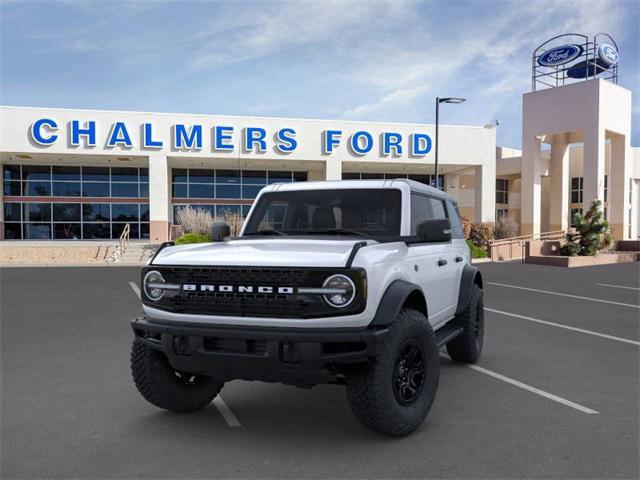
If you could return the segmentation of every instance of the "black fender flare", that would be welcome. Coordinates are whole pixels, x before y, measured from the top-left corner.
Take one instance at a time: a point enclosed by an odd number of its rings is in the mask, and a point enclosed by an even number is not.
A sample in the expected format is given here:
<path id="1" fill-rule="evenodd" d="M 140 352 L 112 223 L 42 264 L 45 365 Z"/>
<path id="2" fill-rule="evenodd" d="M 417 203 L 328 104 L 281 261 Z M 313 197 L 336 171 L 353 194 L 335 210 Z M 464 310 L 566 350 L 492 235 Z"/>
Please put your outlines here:
<path id="1" fill-rule="evenodd" d="M 483 287 L 483 282 L 481 274 L 478 268 L 467 263 L 463 269 L 460 282 L 460 287 L 456 315 L 461 314 L 467 306 L 470 300 L 472 288 L 475 283 L 482 289 Z"/>
<path id="2" fill-rule="evenodd" d="M 425 316 L 427 316 L 427 311 L 426 298 L 422 290 L 418 285 L 400 279 L 396 279 L 390 284 L 383 295 L 379 304 L 375 315 L 370 325 L 373 326 L 385 326 L 391 324 L 396 318 L 409 296 L 416 292 L 420 295 L 424 303 L 423 307 Z"/>

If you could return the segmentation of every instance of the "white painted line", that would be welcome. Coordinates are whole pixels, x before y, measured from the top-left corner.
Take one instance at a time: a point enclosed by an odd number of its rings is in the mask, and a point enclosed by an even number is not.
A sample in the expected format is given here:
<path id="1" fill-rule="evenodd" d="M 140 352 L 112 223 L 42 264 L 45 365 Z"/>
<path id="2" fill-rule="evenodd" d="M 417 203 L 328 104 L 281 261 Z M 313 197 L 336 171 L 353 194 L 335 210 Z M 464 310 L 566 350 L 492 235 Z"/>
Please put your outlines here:
<path id="1" fill-rule="evenodd" d="M 631 290 L 640 291 L 640 288 L 636 287 L 625 286 L 610 284 L 598 283 L 597 286 L 602 286 L 614 288 L 627 289 Z"/>
<path id="2" fill-rule="evenodd" d="M 629 304 L 607 300 L 581 296 L 562 293 L 544 290 L 525 287 L 506 284 L 491 282 L 487 282 L 492 285 L 528 291 L 539 293 L 578 299 L 583 300 L 602 303 L 610 304 L 640 309 L 640 305 Z"/>
<path id="3" fill-rule="evenodd" d="M 600 333 L 592 331 L 569 326 L 530 317 L 512 313 L 485 307 L 485 311 L 496 313 L 503 315 L 521 319 L 533 322 L 556 327 L 591 335 L 612 340 L 630 344 L 640 346 L 640 342 L 619 337 Z"/>
<path id="4" fill-rule="evenodd" d="M 214 398 L 213 403 L 217 408 L 229 427 L 240 427 L 241 425 L 237 418 L 231 411 L 224 401 L 220 395 L 219 395 Z"/>
<path id="5" fill-rule="evenodd" d="M 140 289 L 136 283 L 132 281 L 130 281 L 129 284 L 134 292 L 140 300 L 141 297 L 141 294 Z"/>
<path id="6" fill-rule="evenodd" d="M 473 364 L 464 364 L 464 366 L 471 369 L 492 377 L 535 394 L 551 400 L 589 415 L 599 414 L 599 412 L 550 393 L 503 375 Z M 442 354 L 443 358 L 449 358 L 443 355 Z"/>

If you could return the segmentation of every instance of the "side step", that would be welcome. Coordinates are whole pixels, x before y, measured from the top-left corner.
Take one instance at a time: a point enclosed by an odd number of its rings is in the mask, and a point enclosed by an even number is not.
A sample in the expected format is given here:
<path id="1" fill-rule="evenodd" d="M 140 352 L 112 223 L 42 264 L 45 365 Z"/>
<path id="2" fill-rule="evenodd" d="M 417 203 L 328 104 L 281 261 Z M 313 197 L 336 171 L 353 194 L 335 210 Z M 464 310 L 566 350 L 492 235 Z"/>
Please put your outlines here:
<path id="1" fill-rule="evenodd" d="M 447 344 L 447 343 L 455 338 L 459 335 L 463 333 L 463 328 L 456 325 L 452 325 L 452 321 L 436 331 L 435 333 L 438 346 L 440 348 Z"/>

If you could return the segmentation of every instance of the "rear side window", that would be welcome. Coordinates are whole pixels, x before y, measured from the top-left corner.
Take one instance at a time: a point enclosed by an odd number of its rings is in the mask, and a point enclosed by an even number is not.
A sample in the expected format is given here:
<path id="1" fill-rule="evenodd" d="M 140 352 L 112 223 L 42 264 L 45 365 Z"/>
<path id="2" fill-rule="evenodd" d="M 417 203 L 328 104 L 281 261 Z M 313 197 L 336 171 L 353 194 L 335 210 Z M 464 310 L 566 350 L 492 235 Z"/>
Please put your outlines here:
<path id="1" fill-rule="evenodd" d="M 411 194 L 411 235 L 417 235 L 417 226 L 427 220 L 433 218 L 431 212 L 430 200 L 429 197 L 417 194 Z"/>
<path id="2" fill-rule="evenodd" d="M 431 207 L 432 213 L 432 218 L 437 219 L 444 219 L 448 218 L 446 210 L 444 201 L 439 199 L 434 198 L 430 198 Z"/>
<path id="3" fill-rule="evenodd" d="M 451 201 L 447 199 L 447 207 L 451 224 L 452 230 L 452 234 L 453 238 L 463 238 L 464 236 L 462 224 L 460 217 L 457 205 Z"/>

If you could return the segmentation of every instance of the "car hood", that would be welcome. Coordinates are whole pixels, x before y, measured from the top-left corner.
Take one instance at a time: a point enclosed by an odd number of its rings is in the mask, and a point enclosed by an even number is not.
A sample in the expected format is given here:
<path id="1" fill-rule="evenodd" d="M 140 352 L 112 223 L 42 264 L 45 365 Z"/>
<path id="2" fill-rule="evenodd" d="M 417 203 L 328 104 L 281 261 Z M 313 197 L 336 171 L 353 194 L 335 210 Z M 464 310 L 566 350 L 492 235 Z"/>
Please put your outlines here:
<path id="1" fill-rule="evenodd" d="M 153 261 L 153 265 L 236 266 L 272 266 L 313 267 L 317 266 L 328 267 L 345 267 L 354 244 L 362 240 L 358 239 L 295 239 L 289 238 L 254 239 L 244 240 L 232 240 L 219 243 L 213 243 L 166 247 L 160 251 Z"/>

